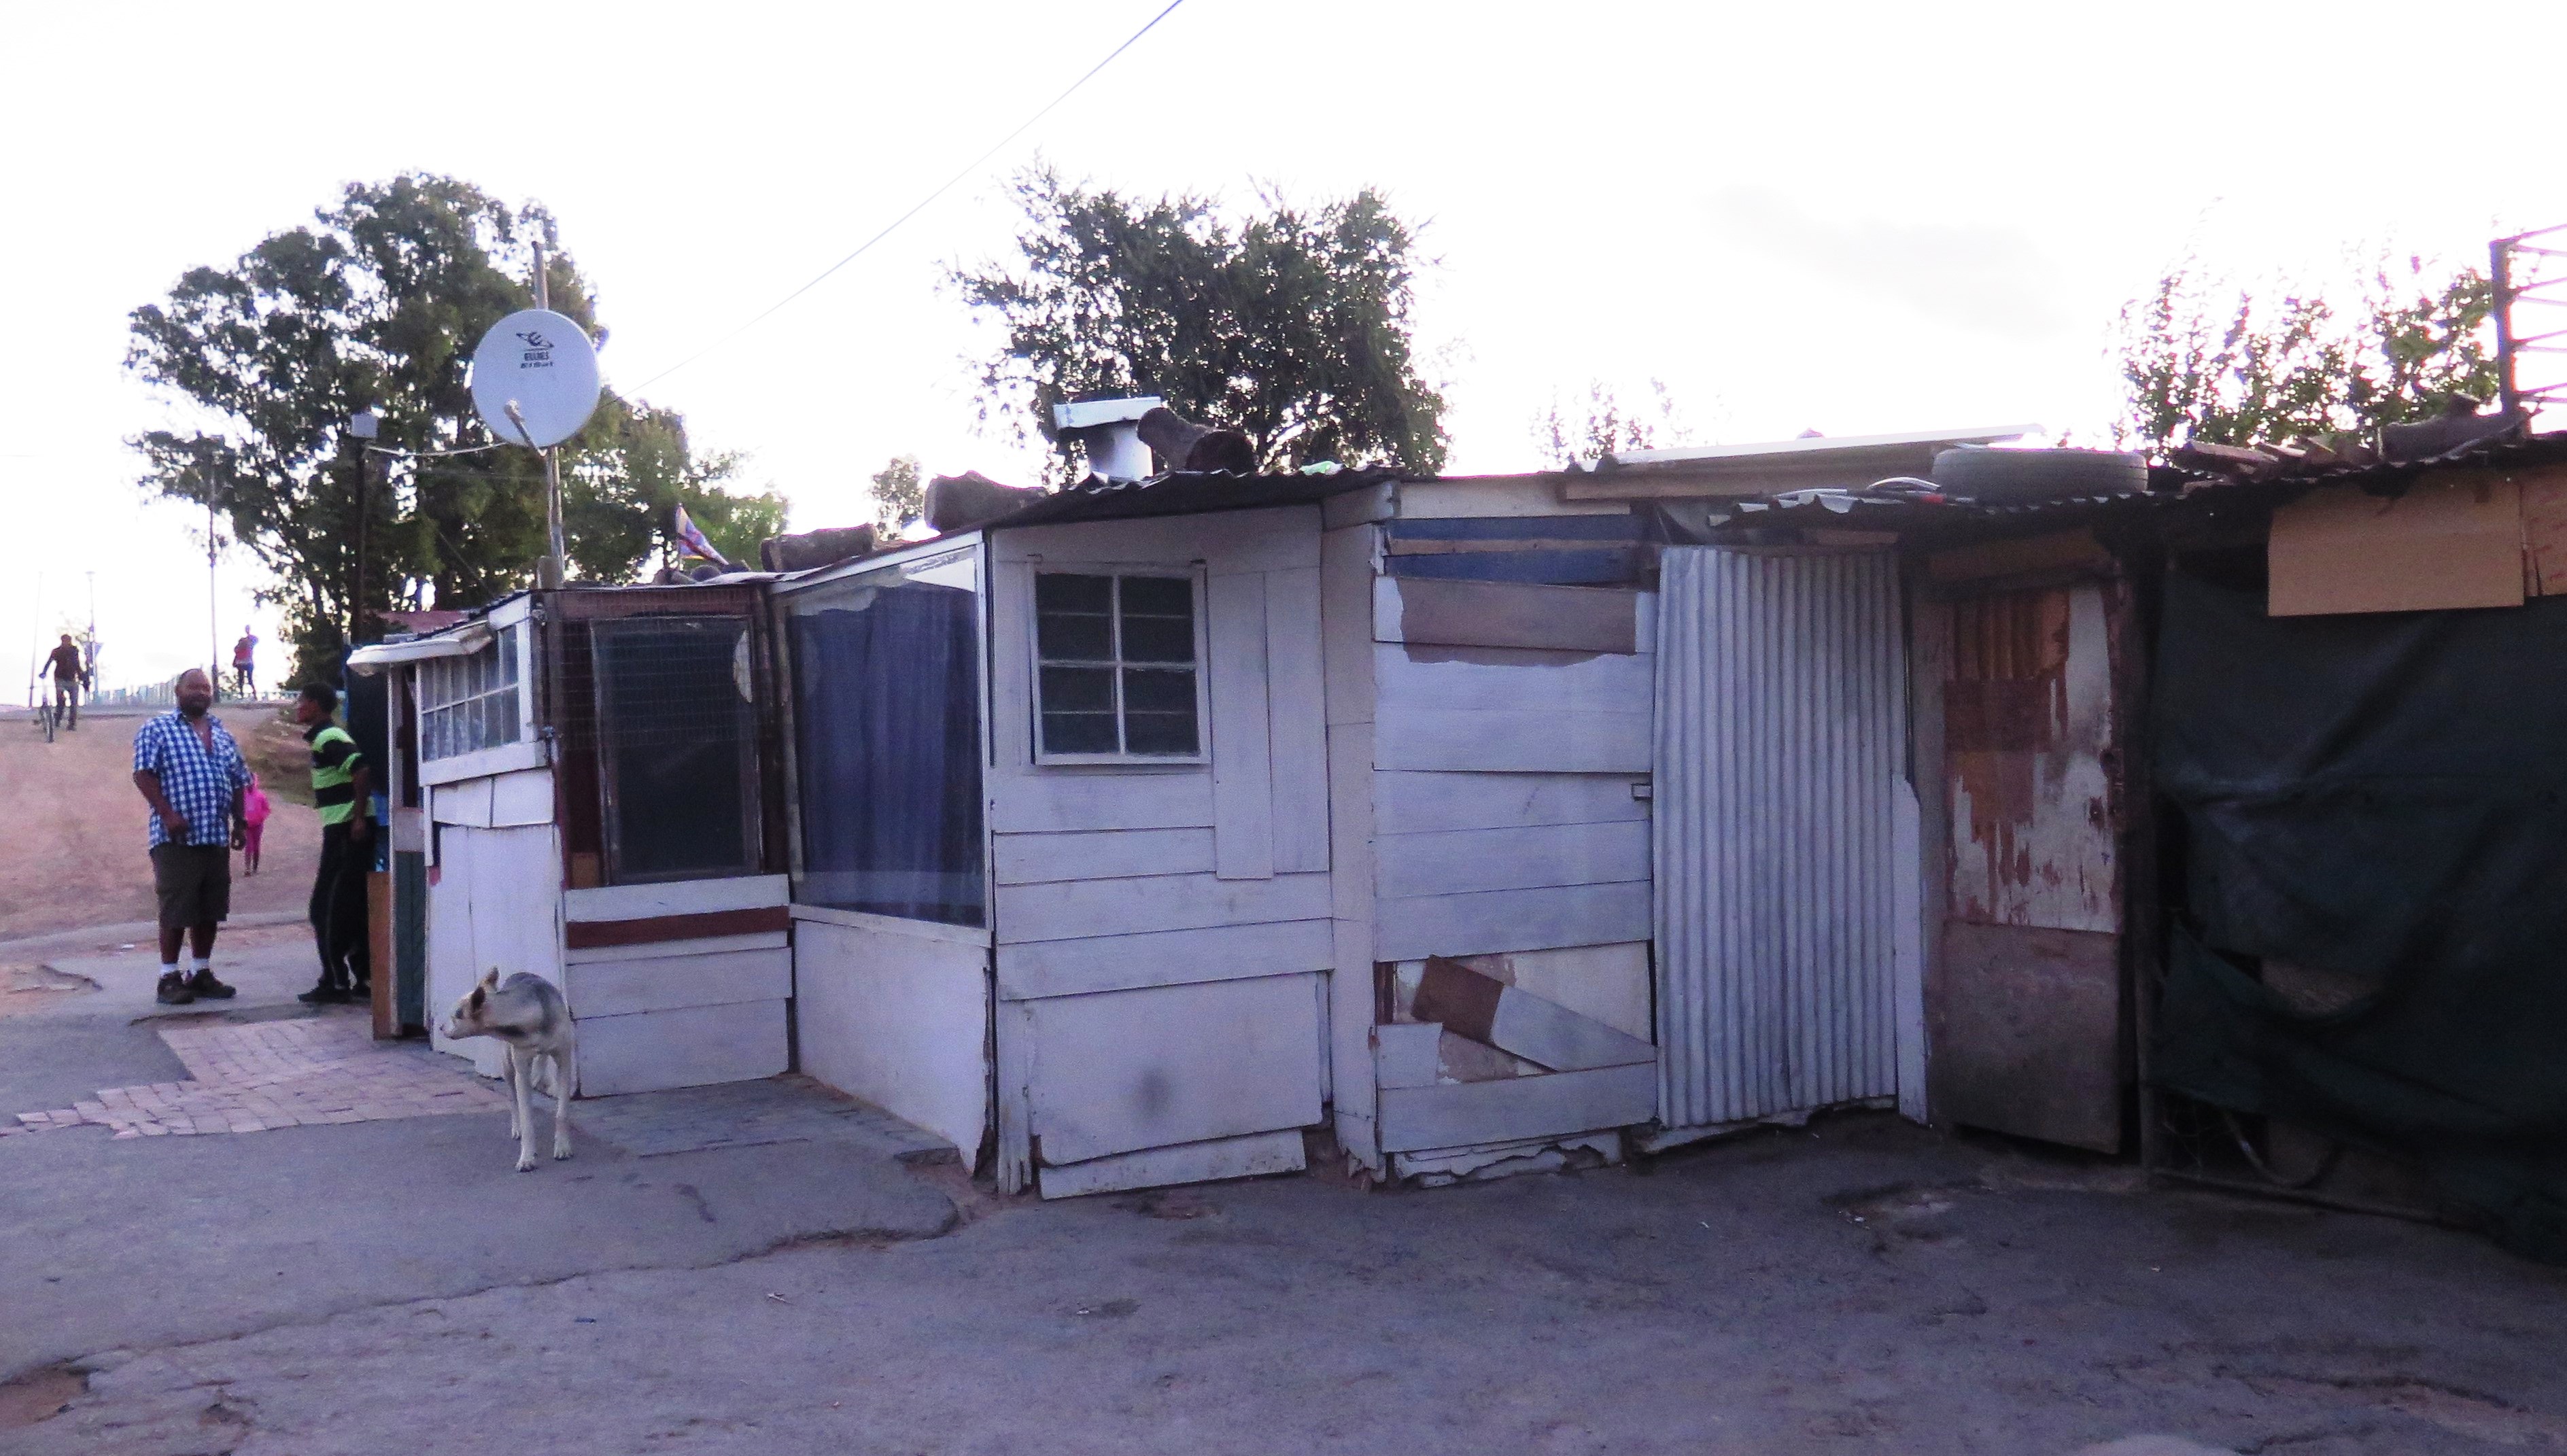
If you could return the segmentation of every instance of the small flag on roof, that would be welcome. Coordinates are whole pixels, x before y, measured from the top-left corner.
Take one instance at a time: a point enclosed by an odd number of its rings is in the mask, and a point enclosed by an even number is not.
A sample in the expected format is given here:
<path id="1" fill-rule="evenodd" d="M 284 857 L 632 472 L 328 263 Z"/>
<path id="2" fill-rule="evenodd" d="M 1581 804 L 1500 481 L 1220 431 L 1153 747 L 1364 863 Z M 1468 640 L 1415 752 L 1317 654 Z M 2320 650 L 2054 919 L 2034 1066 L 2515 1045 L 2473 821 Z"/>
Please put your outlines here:
<path id="1" fill-rule="evenodd" d="M 674 534 L 685 555 L 703 559 L 727 567 L 731 564 L 713 547 L 701 530 L 693 522 L 682 503 L 675 507 Z"/>

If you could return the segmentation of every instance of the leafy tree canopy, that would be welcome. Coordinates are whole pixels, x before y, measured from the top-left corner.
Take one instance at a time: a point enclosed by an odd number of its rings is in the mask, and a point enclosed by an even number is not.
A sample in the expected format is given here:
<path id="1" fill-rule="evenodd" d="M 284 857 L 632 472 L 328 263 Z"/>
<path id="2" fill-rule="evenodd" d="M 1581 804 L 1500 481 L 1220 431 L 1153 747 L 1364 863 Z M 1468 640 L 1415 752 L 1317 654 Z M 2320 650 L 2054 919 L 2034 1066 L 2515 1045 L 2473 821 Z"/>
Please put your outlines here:
<path id="1" fill-rule="evenodd" d="M 1235 221 L 1209 196 L 1176 192 L 1151 201 L 1064 183 L 1050 166 L 1036 165 L 1015 177 L 1011 190 L 1024 218 L 1013 263 L 950 269 L 950 282 L 972 308 L 996 317 L 1006 334 L 981 379 L 981 418 L 1003 417 L 1018 439 L 1036 433 L 1058 453 L 1057 477 L 1067 482 L 1083 474 L 1074 443 L 1056 437 L 1050 407 L 1083 397 L 1154 393 L 1188 418 L 1246 433 L 1263 468 L 1283 469 L 1322 460 L 1391 463 L 1422 472 L 1440 468 L 1446 452 L 1442 397 L 1417 374 L 1410 338 L 1416 234 L 1374 189 L 1309 210 L 1261 193 L 1262 211 Z"/>
<path id="2" fill-rule="evenodd" d="M 886 540 L 897 538 L 900 531 L 924 514 L 924 486 L 921 462 L 915 454 L 892 457 L 883 469 L 874 473 L 870 480 L 879 536 Z"/>
<path id="3" fill-rule="evenodd" d="M 1567 411 L 1558 397 L 1535 419 L 1532 432 L 1536 446 L 1550 467 L 1562 470 L 1577 459 L 1593 459 L 1606 454 L 1673 446 L 1689 442 L 1692 432 L 1677 410 L 1671 393 L 1663 382 L 1653 379 L 1648 382 L 1654 403 L 1645 410 L 1624 405 L 1610 385 L 1590 380 L 1584 401 Z"/>
<path id="4" fill-rule="evenodd" d="M 531 244 L 553 233 L 551 216 L 534 203 L 511 208 L 463 181 L 432 175 L 402 175 L 388 182 L 353 184 L 311 223 L 271 235 L 228 267 L 191 268 L 163 301 L 134 311 L 128 367 L 186 406 L 187 427 L 139 436 L 145 491 L 209 506 L 275 578 L 262 597 L 283 605 L 300 676 L 335 664 L 356 593 L 359 485 L 364 458 L 344 436 L 349 417 L 371 407 L 382 416 L 380 447 L 427 453 L 487 443 L 467 392 L 469 355 L 491 323 L 531 302 Z M 504 448 L 452 455 L 376 455 L 366 525 L 366 610 L 477 605 L 528 583 L 545 531 L 541 466 L 527 450 Z M 735 460 L 693 461 L 677 415 L 608 396 L 586 430 L 564 447 L 565 521 L 573 562 L 594 579 L 629 580 L 681 498 L 718 542 L 780 520 L 780 501 L 721 492 Z M 602 341 L 590 290 L 571 256 L 554 250 L 546 262 L 549 303 Z"/>
<path id="5" fill-rule="evenodd" d="M 2363 432 L 2437 416 L 2456 395 L 2483 402 L 2498 393 L 2497 367 L 2491 332 L 2493 290 L 2485 274 L 2467 267 L 2445 275 L 2412 256 L 2402 262 L 2382 258 L 2365 270 L 2356 299 L 2343 303 L 2303 289 L 2265 298 L 2205 276 L 2197 260 L 2188 258 L 2160 278 L 2149 295 L 2126 305 L 2120 318 L 2119 360 L 2128 406 L 2116 437 L 2160 451 L 2187 441 L 2247 445 L 2339 432 Z"/>

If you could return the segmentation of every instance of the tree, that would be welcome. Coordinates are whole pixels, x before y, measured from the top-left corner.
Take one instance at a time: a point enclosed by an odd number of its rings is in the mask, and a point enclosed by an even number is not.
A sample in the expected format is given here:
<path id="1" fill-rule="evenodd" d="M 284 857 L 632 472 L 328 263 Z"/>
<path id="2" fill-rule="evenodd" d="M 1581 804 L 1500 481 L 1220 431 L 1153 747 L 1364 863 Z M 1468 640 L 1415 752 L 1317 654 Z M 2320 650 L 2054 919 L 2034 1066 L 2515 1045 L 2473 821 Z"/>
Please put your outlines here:
<path id="1" fill-rule="evenodd" d="M 783 531 L 786 503 L 773 493 L 737 494 L 722 488 L 740 469 L 742 457 L 730 450 L 700 458 L 691 452 L 683 417 L 673 410 L 628 405 L 611 394 L 600 403 L 608 437 L 564 466 L 565 532 L 573 561 L 584 578 L 605 581 L 633 580 L 646 562 L 675 565 L 674 509 L 681 504 L 716 550 L 733 563 L 755 563 L 759 541 Z"/>
<path id="2" fill-rule="evenodd" d="M 454 178 L 407 174 L 383 183 L 354 183 L 310 224 L 272 234 L 227 268 L 191 268 L 164 300 L 134 311 L 128 368 L 188 406 L 192 427 L 141 435 L 144 490 L 210 507 L 273 576 L 261 598 L 282 604 L 299 676 L 333 670 L 356 598 L 358 499 L 367 499 L 365 610 L 480 604 L 527 583 L 544 543 L 542 470 L 527 450 L 506 448 L 437 455 L 487 442 L 465 386 L 470 352 L 497 318 L 530 304 L 531 243 L 553 235 L 552 218 L 537 204 L 510 207 Z M 570 481 L 602 454 L 617 455 L 613 479 L 690 478 L 713 499 L 714 476 L 684 462 L 684 431 L 675 432 L 676 465 L 649 458 L 673 439 L 642 422 L 677 418 L 610 398 L 565 451 Z M 565 505 L 572 558 L 598 575 L 620 580 L 644 552 L 624 549 L 648 508 L 638 496 L 601 511 Z M 572 257 L 554 249 L 547 258 L 548 302 L 602 340 L 588 286 Z M 349 416 L 370 407 L 382 416 L 380 446 L 372 482 L 360 490 L 367 459 L 344 435 Z"/>
<path id="3" fill-rule="evenodd" d="M 1535 443 L 1553 469 L 1565 469 L 1574 460 L 1685 443 L 1691 432 L 1679 417 L 1670 392 L 1661 380 L 1651 379 L 1648 384 L 1655 399 L 1654 419 L 1622 406 L 1612 388 L 1599 381 L 1589 381 L 1582 418 L 1573 421 L 1565 415 L 1557 395 L 1533 426 Z"/>
<path id="4" fill-rule="evenodd" d="M 887 540 L 896 538 L 901 530 L 924 515 L 924 486 L 921 476 L 921 462 L 915 454 L 892 457 L 884 468 L 870 477 L 879 538 Z"/>
<path id="5" fill-rule="evenodd" d="M 2499 387 L 2491 330 L 2493 290 L 2484 274 L 2468 267 L 2444 276 L 2412 255 L 2401 264 L 2383 257 L 2365 270 L 2358 303 L 2348 309 L 2310 291 L 2292 291 L 2270 300 L 2204 277 L 2198 261 L 2187 258 L 2160 278 L 2149 295 L 2126 305 L 2120 317 L 2119 362 L 2127 390 L 2127 410 L 2116 438 L 2161 451 L 2187 441 L 2245 445 L 2341 432 L 2360 432 L 2438 416 L 2454 397 L 2490 400 Z"/>
<path id="6" fill-rule="evenodd" d="M 1005 340 L 983 371 L 979 399 L 983 421 L 1002 414 L 1016 439 L 1038 434 L 1058 456 L 1056 475 L 1066 483 L 1082 474 L 1074 444 L 1056 434 L 1050 407 L 1076 398 L 1135 393 L 1159 395 L 1180 415 L 1247 434 L 1262 468 L 1286 469 L 1322 460 L 1393 463 L 1420 472 L 1440 468 L 1446 452 L 1442 397 L 1416 373 L 1411 342 L 1415 233 L 1372 188 L 1312 211 L 1261 193 L 1262 211 L 1235 222 L 1208 196 L 1179 192 L 1148 201 L 1063 183 L 1050 167 L 1038 165 L 1018 174 L 1010 190 L 1024 217 L 1014 264 L 949 269 L 949 281 L 971 307 L 999 321 Z"/>

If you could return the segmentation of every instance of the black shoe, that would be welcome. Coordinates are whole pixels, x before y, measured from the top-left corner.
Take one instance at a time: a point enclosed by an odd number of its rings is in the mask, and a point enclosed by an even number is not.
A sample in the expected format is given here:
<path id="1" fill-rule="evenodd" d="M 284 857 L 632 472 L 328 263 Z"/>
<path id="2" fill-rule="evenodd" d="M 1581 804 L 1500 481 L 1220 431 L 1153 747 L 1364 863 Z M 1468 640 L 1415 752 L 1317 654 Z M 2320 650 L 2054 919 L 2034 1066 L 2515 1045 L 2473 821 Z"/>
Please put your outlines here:
<path id="1" fill-rule="evenodd" d="M 350 998 L 346 990 L 324 983 L 307 992 L 298 995 L 297 1000 L 305 1004 L 317 1006 L 347 1004 Z"/>
<path id="2" fill-rule="evenodd" d="M 370 1003 L 372 998 L 371 982 L 366 981 L 359 981 L 350 990 L 350 998 L 353 1003 Z"/>
<path id="3" fill-rule="evenodd" d="M 237 993 L 236 988 L 218 981 L 209 970 L 197 970 L 187 983 L 187 989 L 195 998 L 220 1000 L 233 998 Z"/>
<path id="4" fill-rule="evenodd" d="M 161 1005 L 180 1006 L 191 1004 L 196 998 L 187 981 L 180 973 L 172 971 L 164 974 L 157 980 L 156 1001 Z"/>

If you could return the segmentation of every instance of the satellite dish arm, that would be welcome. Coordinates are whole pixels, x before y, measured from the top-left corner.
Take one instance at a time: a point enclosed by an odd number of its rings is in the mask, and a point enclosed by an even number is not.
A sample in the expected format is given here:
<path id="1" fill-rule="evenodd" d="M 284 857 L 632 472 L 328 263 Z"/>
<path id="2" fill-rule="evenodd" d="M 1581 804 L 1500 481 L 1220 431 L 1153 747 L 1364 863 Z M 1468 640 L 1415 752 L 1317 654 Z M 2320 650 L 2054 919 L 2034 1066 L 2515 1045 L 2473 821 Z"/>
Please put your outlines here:
<path id="1" fill-rule="evenodd" d="M 517 403 L 513 400 L 506 403 L 503 410 L 508 419 L 519 431 L 520 437 L 518 441 L 530 447 L 536 447 L 531 437 L 531 432 L 524 420 Z"/>

